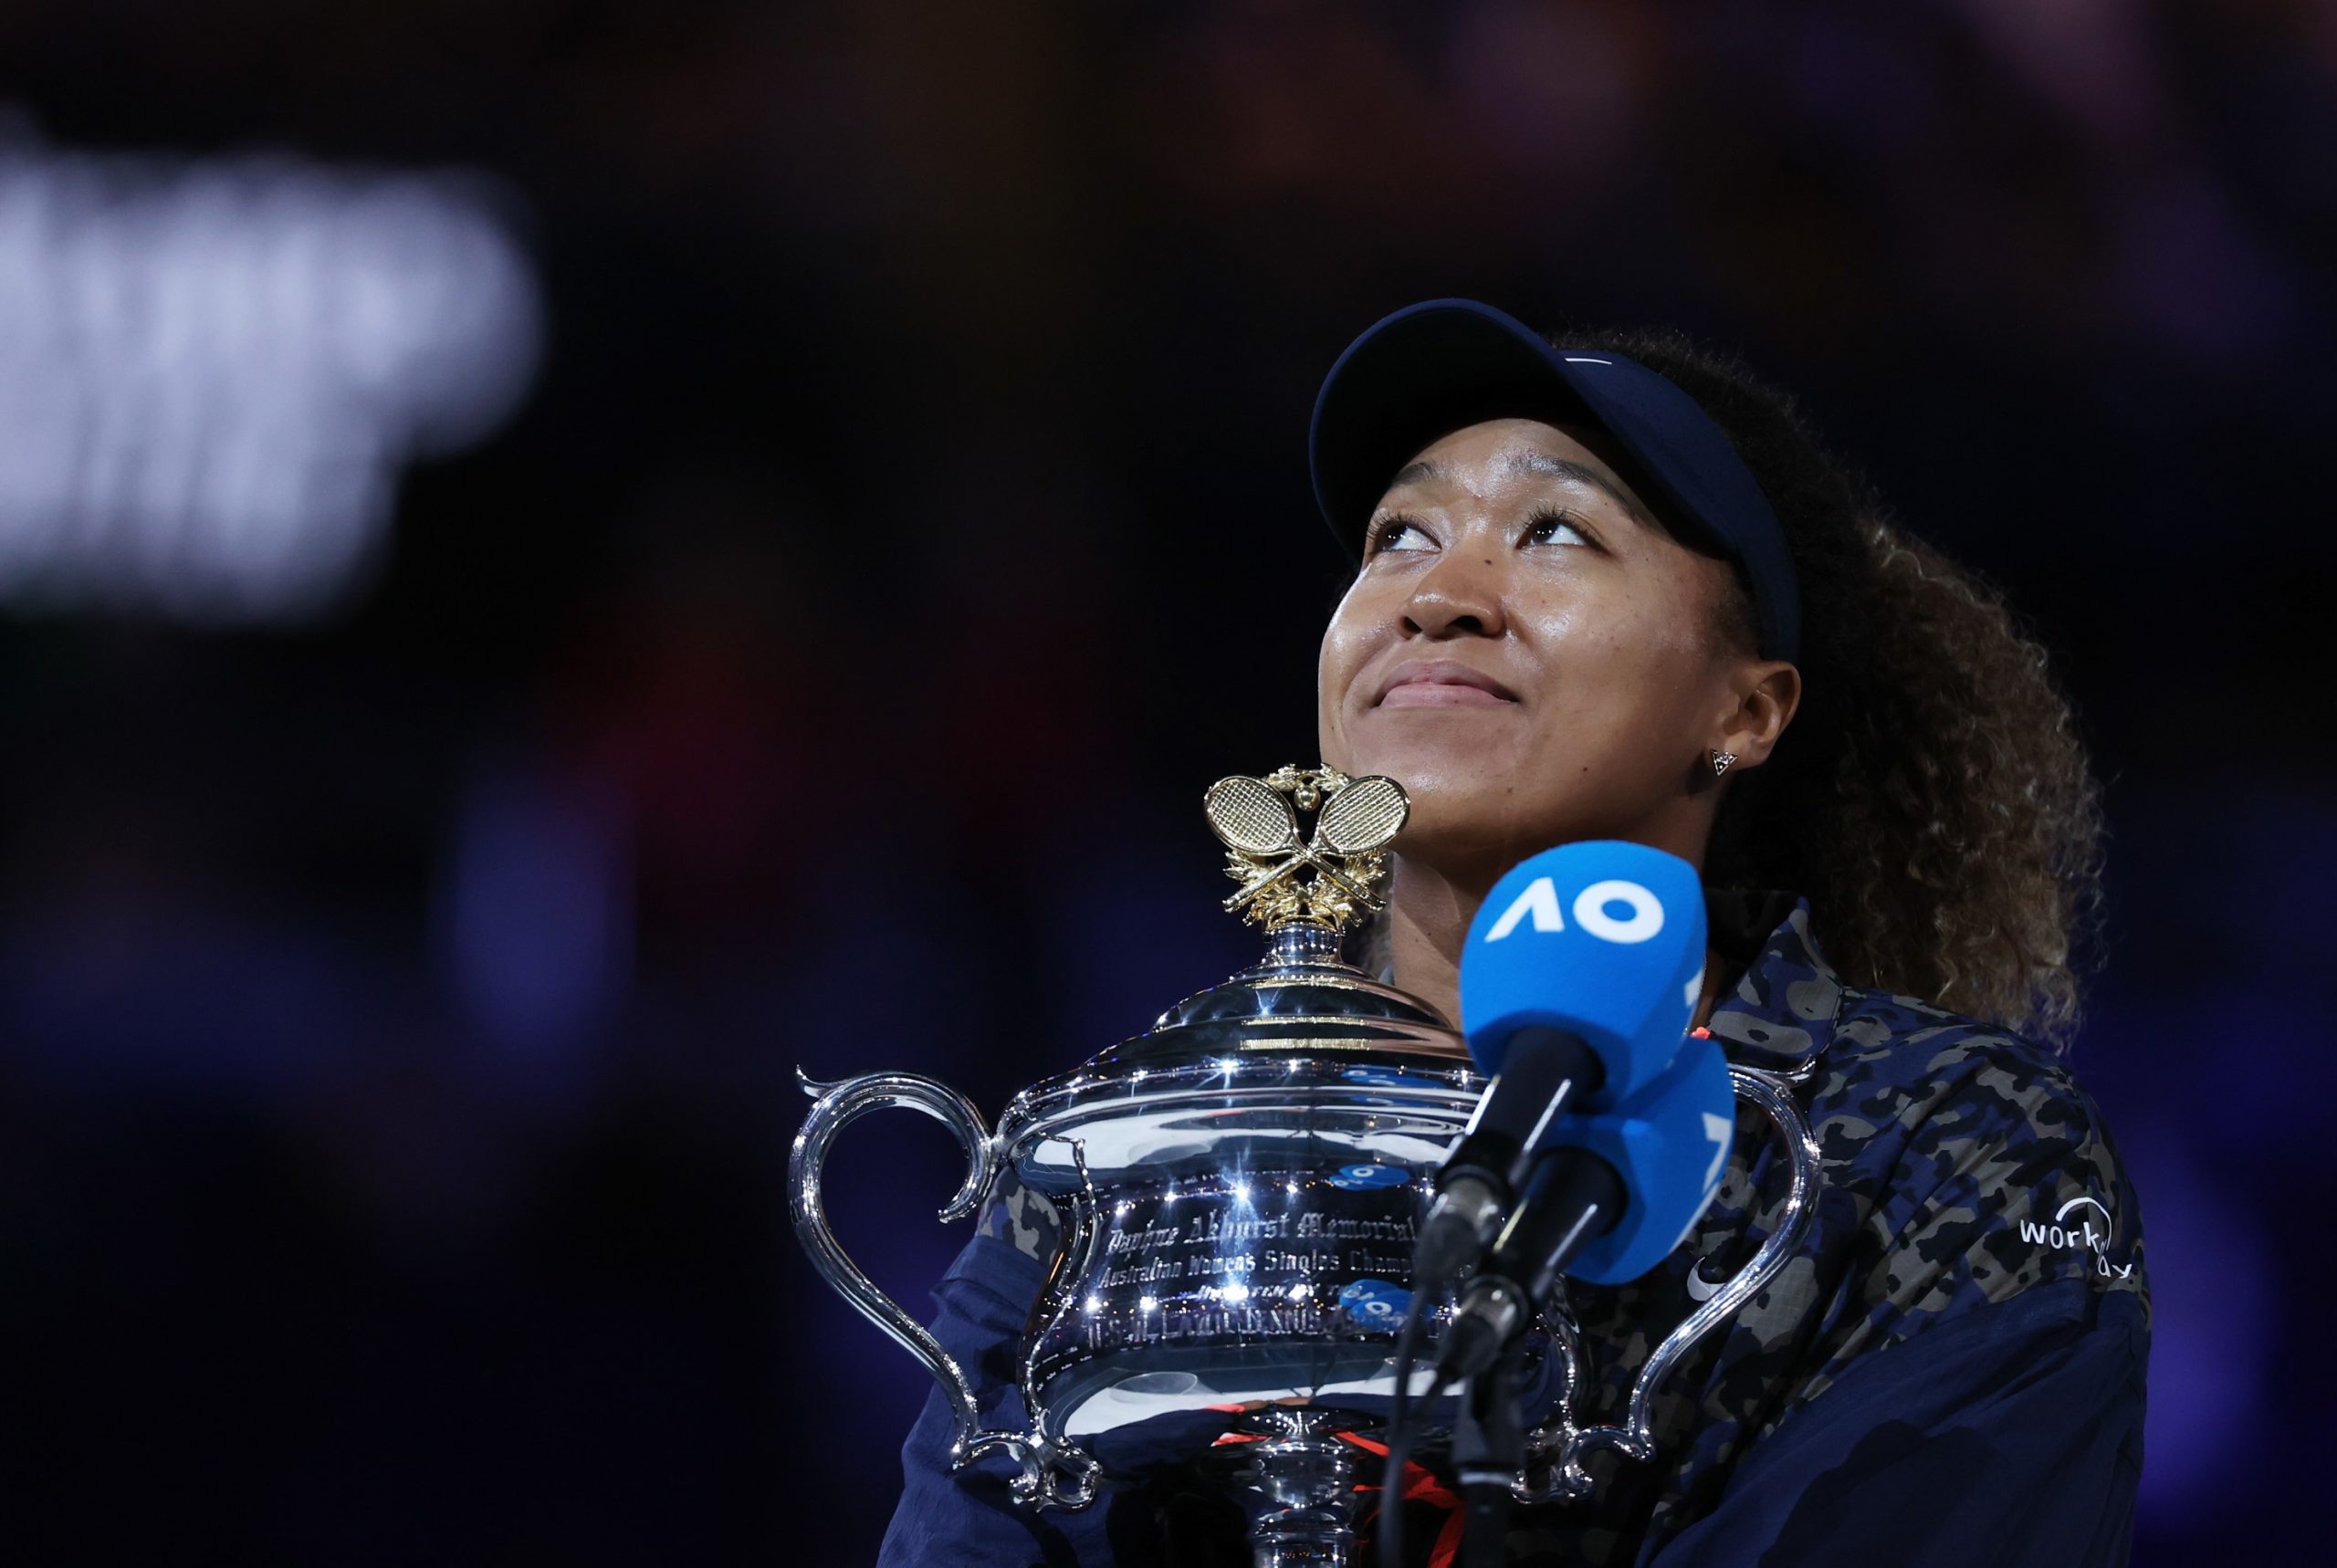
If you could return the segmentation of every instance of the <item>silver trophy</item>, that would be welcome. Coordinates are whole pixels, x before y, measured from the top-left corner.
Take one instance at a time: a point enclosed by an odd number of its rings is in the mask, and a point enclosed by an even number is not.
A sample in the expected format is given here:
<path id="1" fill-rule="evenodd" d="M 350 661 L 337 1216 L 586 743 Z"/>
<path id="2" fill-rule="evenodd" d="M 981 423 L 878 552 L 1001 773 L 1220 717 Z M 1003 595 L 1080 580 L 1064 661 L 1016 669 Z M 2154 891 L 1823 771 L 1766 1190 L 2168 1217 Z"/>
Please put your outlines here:
<path id="1" fill-rule="evenodd" d="M 1241 1443 L 1228 1479 L 1246 1509 L 1259 1565 L 1345 1564 L 1353 1544 L 1356 1485 L 1378 1479 L 1368 1441 L 1384 1427 L 1395 1385 L 1394 1344 L 1410 1301 L 1412 1245 L 1440 1165 L 1465 1127 L 1483 1085 L 1460 1037 L 1429 1006 L 1343 961 L 1342 933 L 1378 905 L 1388 846 L 1405 823 L 1407 800 L 1394 780 L 1288 767 L 1263 779 L 1237 775 L 1210 787 L 1204 806 L 1241 888 L 1225 901 L 1267 933 L 1260 964 L 1171 1008 L 1147 1031 L 1015 1096 L 993 1133 L 963 1095 L 923 1075 L 882 1071 L 805 1088 L 817 1099 L 792 1148 L 789 1194 L 796 1232 L 823 1278 L 930 1370 L 955 1415 L 954 1467 L 1002 1454 L 1016 1467 L 1011 1491 L 1028 1508 L 1085 1509 L 1110 1479 L 1091 1453 L 1100 1437 L 1159 1417 L 1214 1407 Z M 907 1105 L 943 1121 L 965 1145 L 969 1169 L 941 1218 L 969 1215 L 1003 1169 L 1053 1203 L 1064 1220 L 1061 1248 L 1025 1328 L 1018 1365 L 1025 1426 L 985 1429 L 967 1372 L 844 1255 L 825 1220 L 821 1168 L 836 1134 L 868 1111 Z M 1811 1212 L 1818 1154 L 1784 1080 L 1733 1068 L 1738 1092 L 1766 1110 L 1787 1145 L 1793 1183 L 1783 1222 L 1744 1269 L 1657 1346 L 1637 1375 L 1622 1424 L 1579 1427 L 1571 1414 L 1580 1360 L 1562 1302 L 1529 1335 L 1525 1355 L 1547 1391 L 1514 1493 L 1529 1503 L 1578 1498 L 1592 1485 L 1581 1461 L 1597 1446 L 1652 1458 L 1649 1396 L 1688 1346 L 1749 1301 L 1798 1244 Z M 1450 1309 L 1430 1302 L 1424 1313 L 1430 1343 Z"/>

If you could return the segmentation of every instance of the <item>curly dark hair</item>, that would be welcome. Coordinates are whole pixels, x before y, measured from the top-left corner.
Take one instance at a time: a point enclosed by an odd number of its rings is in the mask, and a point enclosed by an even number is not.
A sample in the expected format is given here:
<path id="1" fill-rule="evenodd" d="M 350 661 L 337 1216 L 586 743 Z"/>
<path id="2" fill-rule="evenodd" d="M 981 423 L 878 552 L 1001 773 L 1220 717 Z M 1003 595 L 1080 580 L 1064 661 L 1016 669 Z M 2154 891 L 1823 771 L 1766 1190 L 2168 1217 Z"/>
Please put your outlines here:
<path id="1" fill-rule="evenodd" d="M 1553 344 L 1618 352 L 1665 375 L 1695 400 L 1725 432 L 1777 512 L 1797 571 L 1803 602 L 1802 708 L 1765 767 L 1732 777 L 1706 856 L 1705 880 L 1716 887 L 1791 888 L 1808 897 L 1820 942 L 1849 984 L 1919 997 L 2063 1050 L 2078 1020 L 2080 980 L 2098 925 L 2102 828 L 2100 797 L 2069 703 L 2051 680 L 2044 650 L 2018 624 L 1997 591 L 1892 521 L 1866 479 L 1826 449 L 1789 396 L 1760 381 L 1738 360 L 1672 329 L 1599 328 L 1551 334 Z M 1717 632 L 1750 650 L 1755 643 L 1752 607 L 1742 577 Z"/>

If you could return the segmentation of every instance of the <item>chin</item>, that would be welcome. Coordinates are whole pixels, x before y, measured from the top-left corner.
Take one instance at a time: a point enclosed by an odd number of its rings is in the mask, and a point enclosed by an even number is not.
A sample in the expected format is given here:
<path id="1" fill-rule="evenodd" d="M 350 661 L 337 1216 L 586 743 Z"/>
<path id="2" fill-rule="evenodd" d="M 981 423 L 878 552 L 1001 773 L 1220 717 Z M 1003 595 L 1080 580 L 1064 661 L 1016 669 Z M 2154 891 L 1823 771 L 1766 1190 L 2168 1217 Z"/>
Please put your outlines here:
<path id="1" fill-rule="evenodd" d="M 1529 792 L 1528 780 L 1539 776 L 1545 782 L 1556 773 L 1551 764 L 1530 770 L 1503 737 L 1458 727 L 1406 727 L 1410 733 L 1375 735 L 1368 745 L 1354 745 L 1347 748 L 1353 763 L 1342 768 L 1352 776 L 1384 775 L 1399 781 L 1412 800 L 1416 815 L 1432 799 L 1440 810 L 1470 812 L 1495 809 L 1505 800 L 1514 810 L 1519 796 Z"/>
<path id="2" fill-rule="evenodd" d="M 1493 706 L 1461 705 L 1397 708 L 1375 707 L 1344 713 L 1339 740 L 1349 754 L 1368 764 L 1361 771 L 1383 773 L 1411 787 L 1410 774 L 1418 776 L 1425 788 L 1432 779 L 1493 775 L 1514 779 L 1535 758 L 1535 750 L 1550 750 L 1549 737 L 1536 734 L 1514 704 Z"/>
<path id="3" fill-rule="evenodd" d="M 1521 812 L 1545 817 L 1551 781 L 1563 777 L 1563 762 L 1546 755 L 1535 757 L 1523 737 L 1481 721 L 1483 710 L 1426 710 L 1390 715 L 1376 713 L 1326 747 L 1327 759 L 1350 776 L 1385 775 L 1405 789 L 1411 810 L 1399 849 L 1437 864 L 1501 853 L 1514 842 L 1546 848 L 1531 838 L 1538 824 L 1521 823 Z"/>
<path id="4" fill-rule="evenodd" d="M 1399 852 L 1424 863 L 1454 872 L 1497 863 L 1495 873 L 1535 850 L 1557 841 L 1557 828 L 1522 816 L 1520 794 L 1504 789 L 1502 775 L 1479 767 L 1459 774 L 1439 770 L 1416 771 L 1410 778 L 1390 768 L 1378 768 L 1404 785 L 1411 806 L 1408 822 L 1396 845 Z"/>

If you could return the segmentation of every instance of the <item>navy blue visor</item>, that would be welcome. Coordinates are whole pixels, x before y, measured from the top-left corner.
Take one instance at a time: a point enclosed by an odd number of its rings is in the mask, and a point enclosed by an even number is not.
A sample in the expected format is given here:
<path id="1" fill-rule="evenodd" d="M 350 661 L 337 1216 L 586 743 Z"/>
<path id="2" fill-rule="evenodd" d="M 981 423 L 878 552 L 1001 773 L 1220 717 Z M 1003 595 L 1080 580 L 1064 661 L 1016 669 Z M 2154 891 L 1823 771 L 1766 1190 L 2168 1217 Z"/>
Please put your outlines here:
<path id="1" fill-rule="evenodd" d="M 1321 386 L 1310 428 L 1310 468 L 1317 507 L 1350 554 L 1360 553 L 1364 527 L 1398 469 L 1441 436 L 1472 423 L 1502 417 L 1529 417 L 1557 424 L 1585 423 L 1607 434 L 1632 465 L 1625 473 L 1682 540 L 1739 566 L 1750 588 L 1763 657 L 1797 658 L 1800 612 L 1796 572 L 1775 511 L 1723 431 L 1684 391 L 1655 371 L 1609 350 L 1559 349 L 1506 313 L 1471 299 L 1429 300 L 1397 311 L 1366 330 L 1341 354 Z"/>

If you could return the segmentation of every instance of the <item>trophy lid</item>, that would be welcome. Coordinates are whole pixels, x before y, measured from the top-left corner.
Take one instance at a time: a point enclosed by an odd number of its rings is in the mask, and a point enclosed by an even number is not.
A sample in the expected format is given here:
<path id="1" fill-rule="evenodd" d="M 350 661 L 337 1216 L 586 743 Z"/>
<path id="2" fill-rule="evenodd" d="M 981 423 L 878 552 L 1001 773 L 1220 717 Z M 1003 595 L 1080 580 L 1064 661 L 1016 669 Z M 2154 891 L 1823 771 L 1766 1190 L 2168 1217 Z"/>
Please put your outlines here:
<path id="1" fill-rule="evenodd" d="M 1233 775 L 1213 784 L 1204 797 L 1204 812 L 1228 852 L 1227 874 L 1242 884 L 1223 904 L 1267 932 L 1267 951 L 1258 964 L 1168 1009 L 1148 1032 L 1097 1055 L 1086 1071 L 1161 1066 L 1194 1056 L 1220 1057 L 1237 1051 L 1389 1051 L 1466 1059 L 1466 1048 L 1446 1019 L 1425 1001 L 1366 974 L 1342 956 L 1347 933 L 1385 907 L 1380 889 L 1389 873 L 1387 848 L 1406 822 L 1410 805 L 1400 784 L 1385 777 L 1349 778 L 1329 768 L 1290 766 L 1262 778 Z M 1301 840 L 1299 812 L 1315 812 L 1313 831 Z"/>
<path id="2" fill-rule="evenodd" d="M 1117 1065 L 1155 1067 L 1194 1057 L 1221 1057 L 1231 1051 L 1294 1050 L 1414 1053 L 1467 1061 L 1466 1044 L 1441 1014 L 1420 998 L 1374 979 L 1339 956 L 1339 934 L 1326 927 L 1294 923 L 1273 932 L 1267 955 L 1259 964 L 1173 1005 L 1143 1034 L 1101 1052 L 1088 1063 L 1090 1071 Z"/>
<path id="3" fill-rule="evenodd" d="M 1398 1141 L 1415 1139 L 1425 1158 L 1450 1145 L 1453 1115 L 1464 1118 L 1480 1085 L 1462 1039 L 1429 1003 L 1367 974 L 1341 956 L 1346 932 L 1384 906 L 1378 890 L 1388 874 L 1387 850 L 1409 812 L 1402 789 L 1388 778 L 1349 779 L 1331 769 L 1285 768 L 1267 776 L 1221 779 L 1204 797 L 1210 822 L 1228 849 L 1227 873 L 1242 885 L 1224 904 L 1266 931 L 1267 949 L 1260 963 L 1168 1009 L 1149 1030 L 1018 1094 L 1000 1122 L 997 1137 L 1033 1184 L 1064 1188 L 1106 1172 L 1197 1154 L 1241 1129 L 1323 1127 L 1348 1112 Z M 1317 813 L 1311 836 L 1300 838 L 1297 812 Z"/>

